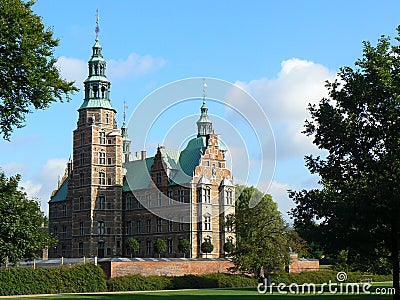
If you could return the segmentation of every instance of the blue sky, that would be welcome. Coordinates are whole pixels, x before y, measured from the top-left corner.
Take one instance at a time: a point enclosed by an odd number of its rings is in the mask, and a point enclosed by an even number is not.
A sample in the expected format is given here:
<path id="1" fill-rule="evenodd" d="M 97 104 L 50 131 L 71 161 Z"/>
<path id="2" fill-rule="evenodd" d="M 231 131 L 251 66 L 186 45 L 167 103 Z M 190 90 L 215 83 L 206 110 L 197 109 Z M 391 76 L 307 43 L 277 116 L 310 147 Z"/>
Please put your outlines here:
<path id="1" fill-rule="evenodd" d="M 45 213 L 51 191 L 56 187 L 58 175 L 62 175 L 65 163 L 71 153 L 72 142 L 71 137 L 77 121 L 77 110 L 83 98 L 82 82 L 87 75 L 86 66 L 94 40 L 95 14 L 97 8 L 100 13 L 100 39 L 108 66 L 107 74 L 111 82 L 111 98 L 113 106 L 119 113 L 117 119 L 122 124 L 123 100 L 129 104 L 128 117 L 147 95 L 156 89 L 171 82 L 192 77 L 211 77 L 235 83 L 250 93 L 263 108 L 271 124 L 276 139 L 276 168 L 269 191 L 273 196 L 284 214 L 293 205 L 286 195 L 286 189 L 299 189 L 316 187 L 317 178 L 310 175 L 304 165 L 303 155 L 317 152 L 310 139 L 299 133 L 307 115 L 306 108 L 308 102 L 316 102 L 325 95 L 324 80 L 332 80 L 340 67 L 353 65 L 354 61 L 361 56 L 363 40 L 370 40 L 374 45 L 381 34 L 396 36 L 396 28 L 399 23 L 400 1 L 183 1 L 108 1 L 102 0 L 68 1 L 38 0 L 32 9 L 43 18 L 44 25 L 53 27 L 55 36 L 60 38 L 60 45 L 55 52 L 62 74 L 70 80 L 75 80 L 81 91 L 74 95 L 71 102 L 53 104 L 50 108 L 30 114 L 26 120 L 26 127 L 14 131 L 11 142 L 0 141 L 0 165 L 8 175 L 22 173 L 22 182 L 30 196 L 39 198 Z M 210 112 L 221 118 L 234 121 L 226 111 L 210 103 Z M 198 113 L 200 104 L 178 107 L 181 114 L 193 115 Z M 247 145 L 254 165 L 257 165 L 257 156 L 252 149 L 253 145 Z M 154 136 L 147 150 L 152 155 L 158 135 Z M 251 117 L 253 113 L 245 104 L 235 103 Z M 162 125 L 167 126 L 168 121 L 175 122 L 171 118 L 159 119 Z M 132 151 L 142 150 L 136 148 L 133 140 Z M 160 141 L 166 133 L 160 132 Z M 235 176 L 240 183 L 241 176 Z"/>

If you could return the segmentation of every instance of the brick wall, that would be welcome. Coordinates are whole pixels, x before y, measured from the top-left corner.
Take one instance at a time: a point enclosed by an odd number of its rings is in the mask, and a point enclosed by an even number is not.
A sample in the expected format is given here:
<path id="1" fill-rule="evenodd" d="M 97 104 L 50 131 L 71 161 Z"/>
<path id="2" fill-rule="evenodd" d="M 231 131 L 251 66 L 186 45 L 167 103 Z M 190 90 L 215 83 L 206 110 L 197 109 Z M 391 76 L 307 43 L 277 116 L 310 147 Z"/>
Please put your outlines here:
<path id="1" fill-rule="evenodd" d="M 134 259 L 131 261 L 105 261 L 99 262 L 105 273 L 108 278 L 112 278 L 126 275 L 139 274 L 146 276 L 156 275 L 159 276 L 182 276 L 187 274 L 191 274 L 195 275 L 199 274 L 218 273 L 227 273 L 229 268 L 233 267 L 233 263 L 227 259 L 177 259 L 148 259 L 144 260 L 140 259 Z M 289 272 L 296 273 L 306 271 L 319 271 L 319 261 L 311 259 L 300 259 L 291 255 L 291 263 L 289 268 Z"/>
<path id="2" fill-rule="evenodd" d="M 229 260 L 213 260 L 209 259 L 199 260 L 181 260 L 177 259 L 172 261 L 159 260 L 155 261 L 127 261 L 123 262 L 119 261 L 109 261 L 99 262 L 105 273 L 107 278 L 111 278 L 133 274 L 140 274 L 146 276 L 154 275 L 163 276 L 180 276 L 188 274 L 197 274 L 220 273 L 227 273 L 229 268 L 233 266 L 233 263 Z"/>
<path id="3" fill-rule="evenodd" d="M 291 261 L 289 269 L 290 274 L 291 273 L 297 273 L 307 271 L 318 271 L 319 269 L 319 260 L 317 259 L 306 259 L 300 258 L 299 260 L 297 253 L 291 253 L 290 256 Z"/>

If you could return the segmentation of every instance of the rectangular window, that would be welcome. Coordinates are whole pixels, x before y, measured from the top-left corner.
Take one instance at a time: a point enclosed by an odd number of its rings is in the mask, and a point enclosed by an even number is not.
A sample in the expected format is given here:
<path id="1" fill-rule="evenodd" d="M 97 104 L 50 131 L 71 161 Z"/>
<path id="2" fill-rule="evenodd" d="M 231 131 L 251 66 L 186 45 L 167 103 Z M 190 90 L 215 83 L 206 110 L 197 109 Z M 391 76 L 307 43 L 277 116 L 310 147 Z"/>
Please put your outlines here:
<path id="1" fill-rule="evenodd" d="M 112 231 L 110 227 L 108 227 L 107 230 L 107 234 L 111 234 Z"/>
<path id="2" fill-rule="evenodd" d="M 106 176 L 105 172 L 99 172 L 99 184 L 101 185 L 105 185 Z"/>
<path id="3" fill-rule="evenodd" d="M 142 231 L 142 224 L 141 220 L 137 220 L 136 223 L 136 229 L 137 233 L 141 233 Z"/>
<path id="4" fill-rule="evenodd" d="M 157 232 L 162 232 L 162 220 L 163 219 L 159 218 L 157 220 Z"/>
<path id="5" fill-rule="evenodd" d="M 184 218 L 181 217 L 180 219 L 179 226 L 179 231 L 184 231 Z"/>
<path id="6" fill-rule="evenodd" d="M 168 239 L 167 241 L 167 245 L 168 253 L 171 254 L 173 253 L 173 241 L 172 239 Z"/>
<path id="7" fill-rule="evenodd" d="M 185 191 L 184 189 L 180 189 L 179 192 L 179 202 L 184 203 L 185 201 Z"/>
<path id="8" fill-rule="evenodd" d="M 108 185 L 112 185 L 112 178 L 108 178 L 107 181 L 107 183 Z"/>
<path id="9" fill-rule="evenodd" d="M 100 165 L 104 165 L 105 163 L 105 156 L 106 156 L 105 152 L 102 151 L 98 153 L 99 157 L 99 163 Z"/>
<path id="10" fill-rule="evenodd" d="M 173 202 L 173 192 L 172 190 L 168 190 L 167 193 L 168 201 L 168 205 L 171 205 Z"/>
<path id="11" fill-rule="evenodd" d="M 173 230 L 173 221 L 172 220 L 168 220 L 168 232 L 172 232 Z"/>
<path id="12" fill-rule="evenodd" d="M 58 216 L 58 207 L 56 204 L 54 207 L 54 217 L 57 218 Z"/>
<path id="13" fill-rule="evenodd" d="M 78 256 L 82 257 L 84 254 L 84 244 L 83 242 L 79 242 L 78 247 Z"/>
<path id="14" fill-rule="evenodd" d="M 211 230 L 211 216 L 204 216 L 204 230 Z"/>
<path id="15" fill-rule="evenodd" d="M 62 238 L 65 239 L 67 238 L 67 226 L 65 225 L 63 225 L 62 230 Z"/>
<path id="16" fill-rule="evenodd" d="M 162 180 L 162 176 L 161 172 L 157 172 L 156 175 L 156 182 L 157 184 L 161 184 Z"/>
<path id="17" fill-rule="evenodd" d="M 146 251 L 147 255 L 151 255 L 152 253 L 152 245 L 151 241 L 146 241 Z"/>
<path id="18" fill-rule="evenodd" d="M 106 142 L 105 136 L 105 132 L 99 132 L 99 143 L 101 144 L 105 144 Z"/>
<path id="19" fill-rule="evenodd" d="M 101 196 L 98 196 L 97 201 L 98 203 L 97 202 L 98 209 L 105 209 L 105 206 L 106 200 L 104 195 L 99 195 Z"/>
<path id="20" fill-rule="evenodd" d="M 107 208 L 108 210 L 112 209 L 112 203 L 111 202 L 107 202 Z"/>
<path id="21" fill-rule="evenodd" d="M 79 201 L 79 210 L 84 210 L 84 200 L 83 196 L 80 196 Z"/>
<path id="22" fill-rule="evenodd" d="M 82 172 L 80 172 L 79 177 L 79 182 L 80 186 L 83 186 L 84 184 L 84 173 Z"/>
<path id="23" fill-rule="evenodd" d="M 141 196 L 137 196 L 136 208 L 140 209 L 141 208 L 142 208 L 141 200 Z"/>
<path id="24" fill-rule="evenodd" d="M 82 147 L 85 143 L 85 134 L 86 133 L 82 132 L 80 134 L 80 144 Z"/>
<path id="25" fill-rule="evenodd" d="M 67 206 L 68 205 L 64 204 L 62 206 L 62 216 L 65 216 L 63 217 L 67 216 Z"/>
<path id="26" fill-rule="evenodd" d="M 149 219 L 147 221 L 147 233 L 151 233 L 152 227 L 152 221 L 153 220 Z"/>
<path id="27" fill-rule="evenodd" d="M 232 205 L 233 203 L 232 190 L 228 190 L 227 192 L 226 190 L 226 202 L 228 205 Z"/>
<path id="28" fill-rule="evenodd" d="M 84 153 L 80 153 L 80 165 L 83 166 L 85 162 L 85 154 Z"/>
<path id="29" fill-rule="evenodd" d="M 79 225 L 79 230 L 80 236 L 83 236 L 84 234 L 84 223 L 82 220 Z"/>
<path id="30" fill-rule="evenodd" d="M 127 235 L 132 235 L 132 221 L 128 221 L 127 223 L 126 232 Z"/>
<path id="31" fill-rule="evenodd" d="M 99 221 L 98 224 L 98 233 L 99 235 L 103 235 L 105 232 L 105 225 L 104 221 Z"/>
<path id="32" fill-rule="evenodd" d="M 210 162 L 208 161 L 206 161 L 205 164 L 206 166 L 210 166 Z"/>
<path id="33" fill-rule="evenodd" d="M 110 157 L 108 157 L 108 165 L 111 165 L 112 163 L 112 158 Z"/>
<path id="34" fill-rule="evenodd" d="M 151 207 L 151 194 L 147 194 L 146 197 L 148 207 Z"/>
<path id="35" fill-rule="evenodd" d="M 210 188 L 206 188 L 202 190 L 203 194 L 203 202 L 206 203 L 210 203 L 211 201 L 210 202 L 211 198 L 210 200 L 211 196 L 210 198 L 211 194 L 211 190 Z"/>
<path id="36" fill-rule="evenodd" d="M 107 248 L 107 252 L 106 250 L 107 255 L 111 255 L 111 248 Z"/>
<path id="37" fill-rule="evenodd" d="M 126 210 L 131 210 L 132 208 L 132 198 L 129 194 L 126 199 Z"/>
<path id="38" fill-rule="evenodd" d="M 110 115 L 106 114 L 105 119 L 105 123 L 108 124 L 109 122 L 109 116 Z"/>
<path id="39" fill-rule="evenodd" d="M 157 197 L 157 202 L 158 206 L 162 206 L 162 193 L 160 192 L 158 192 Z"/>

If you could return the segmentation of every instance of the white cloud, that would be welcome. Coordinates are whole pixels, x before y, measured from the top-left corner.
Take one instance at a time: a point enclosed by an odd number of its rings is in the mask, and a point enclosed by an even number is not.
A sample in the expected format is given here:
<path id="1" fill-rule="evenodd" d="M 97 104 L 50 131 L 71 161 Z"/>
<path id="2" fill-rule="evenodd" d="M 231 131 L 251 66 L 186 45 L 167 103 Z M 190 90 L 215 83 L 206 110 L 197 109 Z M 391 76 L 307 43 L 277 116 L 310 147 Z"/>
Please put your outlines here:
<path id="1" fill-rule="evenodd" d="M 56 65 L 60 70 L 62 77 L 63 77 L 69 81 L 75 81 L 75 85 L 81 85 L 82 83 L 85 79 L 87 75 L 87 63 L 84 61 L 79 59 L 62 56 L 57 60 Z"/>
<path id="2" fill-rule="evenodd" d="M 126 59 L 118 60 L 112 59 L 108 61 L 108 73 L 110 77 L 115 78 L 125 78 L 138 75 L 147 73 L 158 69 L 162 67 L 166 64 L 166 60 L 162 58 L 158 57 L 154 57 L 150 55 L 146 55 L 142 56 L 136 53 L 131 53 Z"/>
<path id="3" fill-rule="evenodd" d="M 303 156 L 304 154 L 317 151 L 313 145 L 312 140 L 301 133 L 304 127 L 304 120 L 309 117 L 307 109 L 309 103 L 316 103 L 323 98 L 327 96 L 327 91 L 325 87 L 325 80 L 331 81 L 335 79 L 336 73 L 322 65 L 310 61 L 294 58 L 281 62 L 281 69 L 276 78 L 272 79 L 264 78 L 253 80 L 249 82 L 245 82 L 237 81 L 236 84 L 248 92 L 260 103 L 271 123 L 274 130 L 277 146 L 277 157 L 280 158 L 298 156 Z M 251 112 L 243 99 L 235 99 L 234 93 L 231 97 L 232 104 L 247 115 L 251 116 Z"/>
<path id="4" fill-rule="evenodd" d="M 288 196 L 288 190 L 295 190 L 295 188 L 289 184 L 287 183 L 281 183 L 273 180 L 268 191 L 268 193 L 272 195 L 273 200 L 277 203 L 279 209 L 283 216 L 286 221 L 290 222 L 290 218 L 288 213 L 291 209 L 295 207 L 295 205 L 293 201 Z"/>
<path id="5" fill-rule="evenodd" d="M 5 173 L 8 176 L 13 176 L 17 174 L 22 174 L 28 171 L 29 168 L 30 167 L 22 163 L 15 162 L 11 162 L 1 166 L 1 168 Z"/>

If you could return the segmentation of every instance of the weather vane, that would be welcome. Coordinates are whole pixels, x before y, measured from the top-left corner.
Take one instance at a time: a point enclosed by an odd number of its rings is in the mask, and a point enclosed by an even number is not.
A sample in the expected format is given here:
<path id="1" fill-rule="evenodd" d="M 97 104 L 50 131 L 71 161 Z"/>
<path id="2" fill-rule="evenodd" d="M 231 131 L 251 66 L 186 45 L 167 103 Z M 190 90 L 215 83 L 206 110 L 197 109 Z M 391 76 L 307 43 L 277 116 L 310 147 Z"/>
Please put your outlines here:
<path id="1" fill-rule="evenodd" d="M 126 120 L 126 111 L 129 107 L 126 105 L 126 101 L 124 99 L 124 113 L 123 117 L 124 123 Z"/>
<path id="2" fill-rule="evenodd" d="M 98 38 L 99 30 L 100 32 L 99 23 L 99 12 L 97 8 L 96 10 L 96 26 L 95 28 L 96 38 Z"/>
<path id="3" fill-rule="evenodd" d="M 206 95 L 207 82 L 206 84 L 205 79 L 206 78 L 203 78 L 203 103 L 205 103 Z"/>

